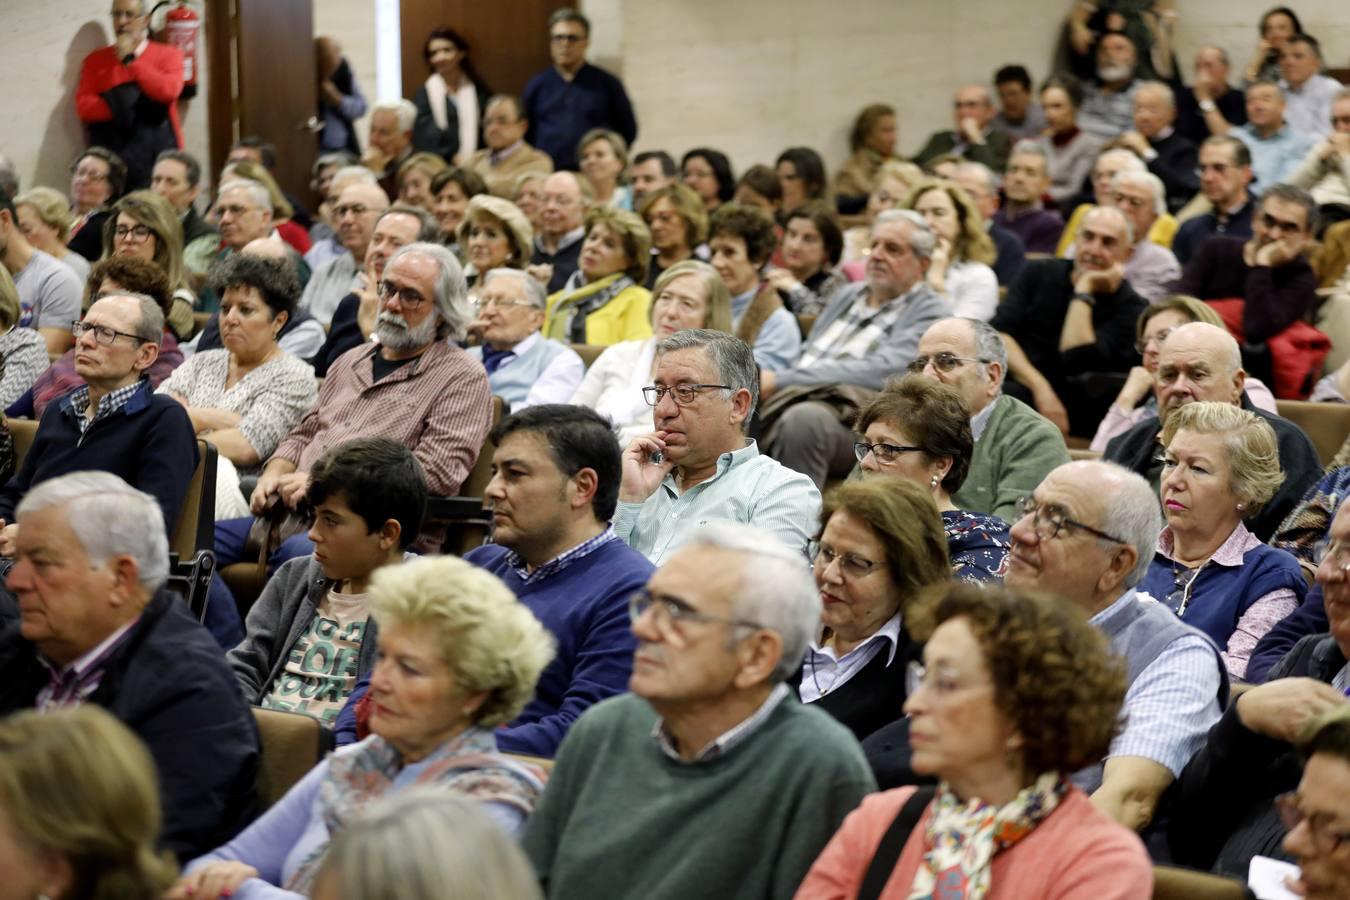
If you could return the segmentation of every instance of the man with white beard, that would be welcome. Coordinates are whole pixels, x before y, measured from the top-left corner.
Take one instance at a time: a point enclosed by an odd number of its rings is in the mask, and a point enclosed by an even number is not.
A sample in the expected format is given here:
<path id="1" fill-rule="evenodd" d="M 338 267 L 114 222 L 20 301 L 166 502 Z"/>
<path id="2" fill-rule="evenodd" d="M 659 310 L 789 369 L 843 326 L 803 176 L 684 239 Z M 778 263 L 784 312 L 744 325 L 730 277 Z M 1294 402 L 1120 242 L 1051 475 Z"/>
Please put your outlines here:
<path id="1" fill-rule="evenodd" d="M 1083 131 L 1108 141 L 1116 138 L 1133 128 L 1134 108 L 1134 95 L 1136 90 L 1137 50 L 1132 40 L 1123 33 L 1113 32 L 1102 35 L 1098 42 L 1096 52 L 1096 79 L 1084 84 L 1084 101 L 1078 112 L 1078 125 Z"/>

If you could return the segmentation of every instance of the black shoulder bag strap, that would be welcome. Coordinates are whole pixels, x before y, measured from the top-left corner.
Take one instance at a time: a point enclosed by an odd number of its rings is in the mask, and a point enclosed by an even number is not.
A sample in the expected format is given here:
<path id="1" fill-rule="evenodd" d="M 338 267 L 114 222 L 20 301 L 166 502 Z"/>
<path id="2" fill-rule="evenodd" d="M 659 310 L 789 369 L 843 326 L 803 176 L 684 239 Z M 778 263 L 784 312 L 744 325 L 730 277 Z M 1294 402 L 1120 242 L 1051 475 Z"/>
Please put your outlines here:
<path id="1" fill-rule="evenodd" d="M 904 846 L 918 823 L 924 811 L 936 794 L 936 786 L 919 787 L 901 809 L 883 837 L 870 863 L 857 896 L 857 900 L 879 900 L 884 887 L 896 866 Z"/>

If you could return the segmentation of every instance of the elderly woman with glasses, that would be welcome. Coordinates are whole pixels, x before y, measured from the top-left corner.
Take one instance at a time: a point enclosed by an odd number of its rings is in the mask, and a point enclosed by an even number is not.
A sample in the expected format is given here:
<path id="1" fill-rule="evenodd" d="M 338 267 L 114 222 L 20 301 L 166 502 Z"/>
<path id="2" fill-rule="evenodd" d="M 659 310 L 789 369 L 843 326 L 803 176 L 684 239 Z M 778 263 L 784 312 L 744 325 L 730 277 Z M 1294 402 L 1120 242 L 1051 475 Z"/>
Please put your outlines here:
<path id="1" fill-rule="evenodd" d="M 950 497 L 963 485 L 975 447 L 967 412 L 957 389 L 915 373 L 893 381 L 861 411 L 856 428 L 864 437 L 854 448 L 864 477 L 889 476 L 905 479 L 925 489 L 932 497 L 942 517 L 952 572 L 956 578 L 969 581 L 999 580 L 1004 576 L 1010 544 L 1008 524 L 998 517 L 959 509 Z"/>
<path id="2" fill-rule="evenodd" d="M 468 348 L 468 353 L 482 362 L 487 372 L 491 392 L 508 402 L 513 413 L 536 404 L 567 403 L 580 385 L 585 371 L 584 363 L 575 351 L 561 342 L 540 334 L 548 299 L 541 284 L 520 268 L 503 268 L 487 270 L 476 293 L 476 316 L 469 330 L 481 336 L 482 344 Z"/>
<path id="3" fill-rule="evenodd" d="M 1243 679 L 1251 653 L 1261 637 L 1300 604 L 1308 586 L 1296 557 L 1260 542 L 1242 522 L 1258 513 L 1283 481 L 1275 434 L 1270 424 L 1256 414 L 1224 402 L 1192 402 L 1171 413 L 1160 435 L 1164 449 L 1160 491 L 1167 523 L 1160 536 L 1155 557 L 1138 589 L 1167 604 L 1183 621 L 1205 632 L 1220 648 L 1231 678 Z"/>
<path id="4" fill-rule="evenodd" d="M 233 841 L 186 865 L 184 876 L 167 896 L 173 900 L 203 900 L 309 896 L 334 838 L 378 800 L 421 785 L 472 798 L 502 828 L 514 834 L 532 812 L 543 786 L 536 771 L 499 755 L 493 729 L 516 716 L 533 693 L 538 677 L 555 652 L 550 634 L 497 577 L 454 557 L 433 557 L 381 568 L 371 583 L 371 616 L 379 623 L 377 661 L 370 680 L 371 736 L 326 758 Z"/>
<path id="5" fill-rule="evenodd" d="M 71 168 L 70 211 L 71 221 L 67 246 L 91 263 L 99 259 L 105 222 L 112 216 L 107 206 L 120 196 L 125 188 L 127 175 L 127 166 L 117 154 L 103 147 L 93 146 L 86 149 L 76 160 Z"/>
<path id="6" fill-rule="evenodd" d="M 852 898 L 867 890 L 871 897 L 1032 898 L 1110 897 L 1122 900 L 1147 900 L 1153 893 L 1151 862 L 1138 836 L 1111 819 L 1068 779 L 1070 774 L 1104 756 L 1115 733 L 1125 690 L 1125 676 L 1102 636 L 1075 608 L 1051 598 L 994 588 L 952 585 L 937 598 L 921 666 L 914 662 L 906 705 L 913 770 L 939 779 L 936 788 L 905 787 L 870 795 L 847 819 L 813 865 L 796 894 L 799 899 Z"/>
<path id="7" fill-rule="evenodd" d="M 843 484 L 826 496 L 821 515 L 821 531 L 813 546 L 813 574 L 822 604 L 821 628 L 810 643 L 800 672 L 792 679 L 803 702 L 816 704 L 849 728 L 860 741 L 898 718 L 906 697 L 905 666 L 921 657 L 922 644 L 911 636 L 920 613 L 920 595 L 925 588 L 951 579 L 941 518 L 930 494 L 917 484 L 899 479 L 872 479 Z"/>

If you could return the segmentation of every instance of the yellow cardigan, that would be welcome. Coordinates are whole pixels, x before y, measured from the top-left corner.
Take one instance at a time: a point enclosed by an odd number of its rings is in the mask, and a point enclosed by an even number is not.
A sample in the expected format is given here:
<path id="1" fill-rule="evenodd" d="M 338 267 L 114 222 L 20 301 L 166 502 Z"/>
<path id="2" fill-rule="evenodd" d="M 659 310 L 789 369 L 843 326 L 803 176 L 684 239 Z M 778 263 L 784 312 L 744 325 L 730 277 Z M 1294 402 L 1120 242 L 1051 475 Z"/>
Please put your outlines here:
<path id="1" fill-rule="evenodd" d="M 1178 220 L 1169 213 L 1165 213 L 1155 220 L 1149 231 L 1148 240 L 1169 250 L 1179 226 Z M 1080 204 L 1073 212 L 1062 233 L 1055 255 L 1061 258 L 1065 257 L 1069 246 L 1074 242 L 1081 222 L 1086 213 L 1092 206 L 1091 204 Z"/>
<path id="2" fill-rule="evenodd" d="M 649 311 L 651 296 L 647 289 L 634 284 L 620 292 L 603 306 L 587 315 L 585 325 L 586 345 L 610 345 L 630 340 L 640 340 L 650 337 L 652 333 Z M 571 340 L 567 327 L 567 309 L 614 283 L 623 273 L 615 273 L 571 292 L 560 291 L 549 297 L 543 332 L 545 336 L 567 343 Z"/>

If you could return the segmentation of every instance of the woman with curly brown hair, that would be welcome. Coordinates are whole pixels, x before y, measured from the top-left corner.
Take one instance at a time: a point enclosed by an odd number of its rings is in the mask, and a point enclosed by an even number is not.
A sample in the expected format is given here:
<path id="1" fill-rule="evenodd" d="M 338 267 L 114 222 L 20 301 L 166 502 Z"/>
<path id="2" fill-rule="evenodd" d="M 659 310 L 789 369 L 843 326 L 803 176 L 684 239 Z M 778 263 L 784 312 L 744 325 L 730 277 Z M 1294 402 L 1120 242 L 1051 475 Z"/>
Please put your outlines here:
<path id="1" fill-rule="evenodd" d="M 1069 782 L 1069 774 L 1104 757 L 1116 729 L 1126 686 L 1122 665 L 1108 653 L 1106 641 L 1079 612 L 1059 600 L 1020 592 L 955 584 L 936 598 L 922 665 L 913 662 L 907 702 L 913 770 L 940 779 L 936 789 L 901 788 L 869 796 L 847 819 L 812 867 L 796 895 L 803 899 L 858 897 L 861 888 L 875 897 L 1025 898 L 1104 897 L 1145 900 L 1152 895 L 1152 866 L 1140 838 L 1099 810 L 1086 794 Z"/>
<path id="2" fill-rule="evenodd" d="M 923 215 L 938 240 L 927 273 L 927 281 L 936 292 L 946 298 L 952 310 L 950 315 L 989 321 L 998 305 L 998 282 L 991 266 L 996 257 L 996 250 L 985 228 L 984 221 L 970 196 L 954 183 L 936 179 L 925 179 L 914 186 L 902 204 L 902 208 L 914 210 Z"/>

